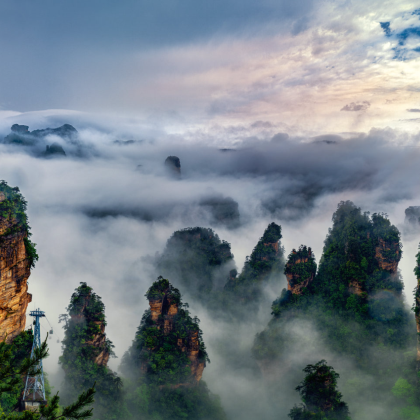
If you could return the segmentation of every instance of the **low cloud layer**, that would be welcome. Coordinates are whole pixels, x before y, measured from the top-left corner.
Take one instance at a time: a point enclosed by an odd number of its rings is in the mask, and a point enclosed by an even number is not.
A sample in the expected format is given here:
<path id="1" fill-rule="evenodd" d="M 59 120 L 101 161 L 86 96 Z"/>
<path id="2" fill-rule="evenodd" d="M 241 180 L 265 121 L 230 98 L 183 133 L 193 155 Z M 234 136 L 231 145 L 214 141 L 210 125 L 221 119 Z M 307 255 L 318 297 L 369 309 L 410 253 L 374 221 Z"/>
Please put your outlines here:
<path id="1" fill-rule="evenodd" d="M 50 341 L 51 356 L 45 364 L 56 390 L 60 389 L 61 371 L 57 363 L 63 334 L 57 320 L 68 304 L 72 293 L 81 281 L 86 281 L 102 297 L 106 307 L 108 337 L 114 342 L 118 359 L 111 360 L 112 368 L 117 369 L 122 356 L 129 346 L 144 311 L 148 306 L 144 295 L 156 275 L 145 257 L 162 252 L 168 239 L 175 230 L 193 226 L 213 227 L 221 239 L 230 242 L 237 267 L 241 267 L 269 223 L 273 221 L 281 225 L 286 253 L 302 244 L 310 245 L 318 258 L 322 255 L 323 242 L 338 202 L 350 199 L 367 211 L 388 213 L 393 223 L 403 229 L 406 207 L 420 205 L 419 136 L 390 129 L 383 130 L 373 129 L 364 134 L 345 133 L 312 137 L 301 137 L 278 130 L 277 126 L 263 123 L 178 134 L 170 134 L 140 124 L 130 125 L 124 120 L 113 124 L 107 119 L 93 118 L 90 128 L 88 115 L 60 115 L 29 117 L 34 128 L 54 127 L 68 121 L 78 129 L 80 147 L 95 151 L 87 155 L 47 159 L 36 157 L 27 146 L 0 145 L 1 178 L 13 186 L 19 186 L 28 203 L 29 220 L 40 259 L 29 280 L 33 301 L 29 309 L 39 307 L 46 312 L 55 332 Z M 276 297 L 277 291 L 268 294 L 253 325 L 234 327 L 212 319 L 205 309 L 185 296 L 193 314 L 199 316 L 212 363 L 205 369 L 204 378 L 212 391 L 221 394 L 223 404 L 232 418 L 254 419 L 259 406 L 270 419 L 278 415 L 278 407 L 268 404 L 269 387 L 258 374 L 249 352 L 255 334 L 264 328 L 270 318 L 270 304 Z M 411 291 L 416 281 L 412 273 L 417 245 L 416 237 L 403 230 L 404 254 L 401 266 L 406 287 L 407 303 L 411 304 Z M 283 386 L 282 410 L 286 413 L 299 398 L 293 389 L 300 379 L 302 365 Z M 234 366 L 219 344 L 232 336 L 232 327 L 237 337 L 232 342 L 243 363 Z M 179 156 L 181 164 L 181 178 L 174 177 L 166 171 L 164 163 L 167 156 Z M 325 354 L 314 333 L 311 355 L 302 359 L 302 364 L 316 361 L 309 358 Z M 20 115 L 0 121 L 6 135 L 12 122 L 24 122 Z M 329 361 L 338 369 L 346 365 L 332 354 Z M 144 140 L 125 144 L 115 143 L 115 140 Z M 255 383 L 261 383 L 261 394 L 255 394 Z M 233 218 L 234 223 L 226 223 L 226 213 Z M 300 325 L 304 335 L 310 326 Z"/>

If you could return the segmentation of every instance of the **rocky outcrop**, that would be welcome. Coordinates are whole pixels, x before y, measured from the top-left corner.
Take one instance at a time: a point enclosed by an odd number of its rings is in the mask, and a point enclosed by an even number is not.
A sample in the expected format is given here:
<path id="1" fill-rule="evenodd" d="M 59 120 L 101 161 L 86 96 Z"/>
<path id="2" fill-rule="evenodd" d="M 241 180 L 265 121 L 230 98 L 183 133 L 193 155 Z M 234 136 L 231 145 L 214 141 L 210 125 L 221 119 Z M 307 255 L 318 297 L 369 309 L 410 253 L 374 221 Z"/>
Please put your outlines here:
<path id="1" fill-rule="evenodd" d="M 49 135 L 54 135 L 62 138 L 67 140 L 71 140 L 75 139 L 78 133 L 76 129 L 72 126 L 68 124 L 64 124 L 63 126 L 56 128 L 49 128 L 37 130 L 30 132 L 28 126 L 24 125 L 14 124 L 11 128 L 11 133 L 4 138 L 4 143 L 9 144 L 17 144 L 29 146 L 36 144 L 39 138 L 44 138 Z"/>
<path id="2" fill-rule="evenodd" d="M 52 143 L 54 144 L 48 145 L 46 147 L 45 155 L 48 156 L 54 156 L 52 155 L 59 156 L 66 156 L 66 154 L 62 146 L 57 143 Z"/>
<path id="3" fill-rule="evenodd" d="M 353 294 L 355 294 L 359 296 L 363 296 L 364 290 L 362 285 L 360 281 L 356 280 L 352 280 L 349 284 L 349 292 Z"/>
<path id="4" fill-rule="evenodd" d="M 178 295 L 167 280 L 161 278 L 155 283 L 153 291 L 149 289 L 148 296 L 151 314 L 151 320 L 157 329 L 163 332 L 163 337 L 173 334 L 177 334 L 175 323 L 179 311 L 180 301 Z M 197 383 L 201 380 L 206 361 L 200 357 L 200 342 L 199 329 L 192 328 L 188 328 L 188 331 L 180 337 L 177 337 L 176 344 L 179 349 L 187 356 L 190 362 L 191 378 L 184 383 L 174 385 L 178 386 L 186 386 Z M 141 365 L 141 370 L 145 373 L 148 369 L 148 365 L 149 361 L 146 358 Z M 149 352 L 155 350 L 155 348 L 148 348 Z"/>
<path id="5" fill-rule="evenodd" d="M 409 225 L 412 227 L 419 227 L 420 225 L 420 206 L 409 206 L 405 211 L 405 224 Z"/>
<path id="6" fill-rule="evenodd" d="M 200 206 L 208 211 L 211 217 L 210 223 L 217 225 L 223 225 L 229 228 L 235 228 L 239 226 L 240 222 L 239 206 L 237 202 L 230 197 L 225 197 L 222 195 L 213 195 L 201 199 L 199 203 Z"/>
<path id="7" fill-rule="evenodd" d="M 216 289 L 221 289 L 225 282 L 230 270 L 234 267 L 233 255 L 231 251 L 230 244 L 220 239 L 215 231 L 209 228 L 197 227 L 193 227 L 174 232 L 167 242 L 164 252 L 155 260 L 156 271 L 156 275 L 161 275 L 165 277 L 170 277 L 174 283 L 191 296 L 201 301 L 208 301 L 211 292 Z"/>
<path id="8" fill-rule="evenodd" d="M 13 189 L 4 184 L 0 184 L 0 341 L 6 340 L 9 344 L 21 331 L 25 329 L 27 305 L 32 301 L 32 296 L 28 292 L 28 286 L 27 281 L 30 275 L 31 262 L 27 252 L 25 242 L 28 236 L 28 229 L 19 216 L 22 209 L 21 197 L 17 189 Z"/>
<path id="9" fill-rule="evenodd" d="M 387 242 L 380 238 L 379 239 L 379 244 L 375 250 L 375 257 L 377 260 L 380 268 L 393 274 L 397 272 L 399 262 L 401 258 L 401 250 L 399 242 Z"/>
<path id="10" fill-rule="evenodd" d="M 285 268 L 285 273 L 288 284 L 288 290 L 292 292 L 292 294 L 297 295 L 302 294 L 303 289 L 307 287 L 314 280 L 317 266 L 316 265 L 312 249 L 302 245 L 297 252 L 294 248 L 288 258 Z"/>
<path id="11" fill-rule="evenodd" d="M 86 283 L 82 283 L 73 295 L 70 305 L 70 319 L 68 323 L 65 343 L 72 337 L 73 341 L 67 348 L 77 348 L 77 352 L 81 352 L 96 364 L 102 366 L 107 366 L 110 355 L 110 347 L 105 332 L 106 325 L 104 311 L 104 307 L 100 299 Z M 81 330 L 77 327 L 81 325 L 86 325 L 86 330 Z M 84 351 L 83 348 L 88 348 L 88 351 Z"/>
<path id="12" fill-rule="evenodd" d="M 238 277 L 234 277 L 230 276 L 225 286 L 226 291 L 235 293 L 235 299 L 244 303 L 251 301 L 255 301 L 259 299 L 261 290 L 261 285 L 273 277 L 277 277 L 284 269 L 284 251 L 280 244 L 280 239 L 282 238 L 281 227 L 274 222 L 269 224 L 264 233 L 250 255 L 246 260 L 242 271 Z"/>
<path id="13" fill-rule="evenodd" d="M 181 175 L 181 168 L 180 159 L 176 156 L 170 156 L 166 158 L 165 162 L 165 166 L 167 170 L 168 173 L 173 176 L 179 178 Z"/>

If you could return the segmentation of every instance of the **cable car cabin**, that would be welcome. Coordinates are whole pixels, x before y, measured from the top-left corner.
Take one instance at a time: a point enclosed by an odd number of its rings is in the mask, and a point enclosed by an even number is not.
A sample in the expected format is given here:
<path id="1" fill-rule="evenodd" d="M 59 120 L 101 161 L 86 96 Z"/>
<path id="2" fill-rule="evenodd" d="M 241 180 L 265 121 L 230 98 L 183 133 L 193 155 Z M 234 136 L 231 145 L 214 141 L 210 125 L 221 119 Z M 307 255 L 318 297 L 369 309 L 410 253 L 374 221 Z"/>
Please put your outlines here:
<path id="1" fill-rule="evenodd" d="M 52 328 L 49 332 L 50 336 L 51 335 L 53 334 L 53 330 Z"/>

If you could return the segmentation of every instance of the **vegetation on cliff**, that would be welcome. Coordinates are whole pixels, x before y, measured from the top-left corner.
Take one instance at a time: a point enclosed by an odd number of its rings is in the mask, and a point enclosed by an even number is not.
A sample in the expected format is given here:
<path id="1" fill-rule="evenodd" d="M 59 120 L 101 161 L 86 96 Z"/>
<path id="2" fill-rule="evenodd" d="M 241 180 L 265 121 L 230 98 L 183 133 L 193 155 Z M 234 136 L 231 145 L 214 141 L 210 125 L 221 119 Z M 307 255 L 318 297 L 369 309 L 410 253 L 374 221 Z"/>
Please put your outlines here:
<path id="1" fill-rule="evenodd" d="M 392 389 L 392 393 L 396 401 L 395 406 L 397 414 L 403 419 L 416 419 L 420 418 L 420 385 L 419 381 L 420 375 L 420 339 L 419 335 L 420 329 L 420 243 L 419 245 L 419 251 L 416 255 L 416 264 L 414 269 L 414 273 L 417 279 L 417 285 L 414 290 L 414 303 L 411 310 L 414 310 L 417 327 L 417 350 L 416 361 L 413 357 L 407 360 L 405 368 L 400 371 L 401 375 L 395 383 Z"/>
<path id="2" fill-rule="evenodd" d="M 247 259 L 239 276 L 232 275 L 226 285 L 225 290 L 230 293 L 234 294 L 236 300 L 244 302 L 257 301 L 261 294 L 262 285 L 283 272 L 284 266 L 284 251 L 280 243 L 282 236 L 280 226 L 273 222 L 269 224 L 264 233 L 250 255 Z"/>
<path id="3" fill-rule="evenodd" d="M 24 240 L 26 249 L 30 264 L 30 267 L 34 267 L 39 258 L 35 248 L 36 244 L 32 243 L 30 239 L 31 234 L 27 214 L 27 203 L 20 191 L 18 187 L 11 187 L 3 179 L 0 183 L 0 224 L 6 228 L 0 235 L 0 246 L 2 241 L 6 236 L 23 232 L 25 236 Z"/>
<path id="4" fill-rule="evenodd" d="M 413 337 L 408 331 L 412 326 L 411 317 L 402 300 L 401 293 L 403 285 L 396 266 L 401 257 L 401 248 L 399 232 L 384 215 L 363 213 L 352 202 L 341 202 L 333 216 L 333 227 L 326 238 L 322 257 L 317 275 L 299 295 L 284 291 L 280 297 L 273 304 L 272 309 L 274 317 L 267 330 L 257 336 L 254 351 L 255 356 L 264 358 L 267 351 L 273 355 L 276 351 L 274 341 L 272 351 L 268 349 L 271 338 L 276 342 L 276 325 L 294 317 L 307 317 L 317 324 L 319 331 L 335 350 L 353 355 L 361 364 L 365 355 L 361 350 L 366 343 L 402 348 L 406 346 Z M 350 328 L 346 327 L 350 322 L 355 325 Z"/>
<path id="5" fill-rule="evenodd" d="M 29 357 L 31 352 L 33 341 L 33 334 L 31 330 L 21 332 L 14 340 L 12 344 L 0 343 L 1 350 L 0 354 L 7 355 L 5 356 L 11 366 L 15 366 L 15 369 L 22 365 L 25 359 Z M 18 407 L 20 397 L 24 389 L 24 383 L 22 380 L 16 381 L 5 380 L 0 386 L 1 393 L 0 398 L 0 406 L 5 413 L 10 412 Z M 0 359 L 2 367 L 7 363 Z"/>
<path id="6" fill-rule="evenodd" d="M 94 417 L 103 420 L 124 418 L 122 387 L 122 380 L 106 366 L 109 356 L 113 354 L 111 341 L 107 339 L 104 332 L 106 324 L 105 313 L 105 306 L 100 298 L 86 283 L 82 282 L 72 295 L 66 314 L 61 315 L 61 319 L 64 323 L 65 336 L 62 342 L 63 353 L 59 361 L 65 373 L 65 378 L 63 392 L 63 398 L 66 402 L 73 399 L 83 391 L 96 383 L 96 393 L 95 413 Z"/>
<path id="7" fill-rule="evenodd" d="M 342 395 L 337 388 L 337 380 L 339 376 L 332 367 L 327 365 L 324 359 L 314 365 L 308 365 L 302 370 L 306 373 L 306 377 L 296 389 L 299 393 L 304 404 L 300 406 L 296 406 L 290 411 L 289 416 L 292 420 L 350 420 L 348 406 L 342 399 Z"/>
<path id="8" fill-rule="evenodd" d="M 341 202 L 333 216 L 333 226 L 327 235 L 318 272 L 313 280 L 295 294 L 292 290 L 284 290 L 272 306 L 273 317 L 267 328 L 256 336 L 253 349 L 253 356 L 265 366 L 301 349 L 311 338 L 291 333 L 290 325 L 310 325 L 311 335 L 316 334 L 317 345 L 349 359 L 360 371 L 373 376 L 377 385 L 373 388 L 359 384 L 360 398 L 375 400 L 380 398 L 381 392 L 389 395 L 389 400 L 394 401 L 390 391 L 402 370 L 407 369 L 407 359 L 401 355 L 415 345 L 415 332 L 413 318 L 402 299 L 403 284 L 398 271 L 398 263 L 401 257 L 400 234 L 396 227 L 391 224 L 386 215 L 363 213 L 352 202 Z M 293 267 L 294 271 L 306 271 L 306 267 Z"/>
<path id="9" fill-rule="evenodd" d="M 211 292 L 223 285 L 228 277 L 229 272 L 234 266 L 233 256 L 229 243 L 220 239 L 218 235 L 210 228 L 194 227 L 174 232 L 167 242 L 165 250 L 156 262 L 156 268 L 157 272 L 165 277 L 171 277 L 193 297 L 202 301 L 208 300 Z"/>
<path id="10" fill-rule="evenodd" d="M 225 419 L 224 414 L 217 397 L 210 393 L 205 384 L 200 380 L 205 365 L 209 360 L 197 317 L 191 317 L 187 304 L 183 303 L 179 290 L 173 287 L 166 278 L 159 277 L 146 293 L 150 307 L 144 314 L 132 345 L 123 358 L 121 369 L 130 382 L 127 400 L 127 405 L 134 418 L 151 419 L 157 420 L 194 418 L 195 419 Z"/>

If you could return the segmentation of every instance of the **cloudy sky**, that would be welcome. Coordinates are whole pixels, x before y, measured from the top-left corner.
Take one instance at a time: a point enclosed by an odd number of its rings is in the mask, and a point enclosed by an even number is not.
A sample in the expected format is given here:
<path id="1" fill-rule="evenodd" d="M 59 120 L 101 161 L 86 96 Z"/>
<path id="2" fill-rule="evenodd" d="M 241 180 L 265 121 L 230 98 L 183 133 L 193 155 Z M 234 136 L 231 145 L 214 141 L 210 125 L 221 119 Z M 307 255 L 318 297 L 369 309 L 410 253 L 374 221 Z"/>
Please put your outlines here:
<path id="1" fill-rule="evenodd" d="M 372 127 L 391 127 L 410 131 L 419 129 L 420 107 L 420 14 L 417 3 L 409 0 L 331 0 L 325 1 L 303 0 L 222 0 L 204 2 L 189 0 L 126 0 L 122 2 L 107 0 L 38 0 L 3 0 L 0 5 L 0 110 L 22 112 L 52 109 L 63 109 L 103 114 L 131 116 L 174 132 L 249 124 L 262 121 L 297 134 L 314 134 L 367 131 Z"/>

